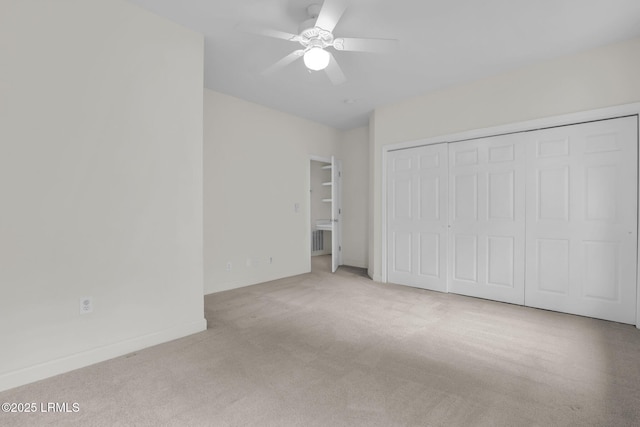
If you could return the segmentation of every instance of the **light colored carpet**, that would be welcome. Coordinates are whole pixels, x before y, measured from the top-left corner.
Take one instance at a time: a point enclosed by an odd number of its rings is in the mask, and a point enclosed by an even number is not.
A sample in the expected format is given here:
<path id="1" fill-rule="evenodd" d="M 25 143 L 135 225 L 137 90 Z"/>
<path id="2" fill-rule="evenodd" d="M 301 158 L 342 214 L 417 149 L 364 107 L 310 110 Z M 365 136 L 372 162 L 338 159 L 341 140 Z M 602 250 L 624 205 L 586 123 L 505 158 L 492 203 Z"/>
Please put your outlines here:
<path id="1" fill-rule="evenodd" d="M 464 297 L 372 282 L 359 269 L 341 268 L 336 275 L 328 274 L 328 257 L 317 257 L 309 274 L 206 296 L 205 303 L 208 331 L 0 394 L 0 402 L 79 402 L 78 414 L 0 414 L 1 426 L 36 425 L 325 426 L 640 426 L 640 331 L 631 326 Z"/>

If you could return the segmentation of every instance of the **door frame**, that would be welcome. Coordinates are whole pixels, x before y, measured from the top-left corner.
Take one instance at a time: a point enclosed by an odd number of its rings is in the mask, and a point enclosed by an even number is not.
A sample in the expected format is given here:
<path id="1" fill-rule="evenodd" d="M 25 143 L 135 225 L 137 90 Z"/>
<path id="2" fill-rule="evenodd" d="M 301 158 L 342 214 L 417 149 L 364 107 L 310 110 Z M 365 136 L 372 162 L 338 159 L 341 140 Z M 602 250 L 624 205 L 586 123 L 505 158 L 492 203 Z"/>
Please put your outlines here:
<path id="1" fill-rule="evenodd" d="M 388 152 L 441 143 L 451 143 L 487 137 L 537 130 L 541 129 L 630 116 L 637 116 L 640 124 L 640 102 L 610 107 L 571 113 L 483 128 L 445 135 L 391 144 L 383 146 L 381 155 L 382 167 L 381 209 L 381 278 L 384 283 L 388 282 L 387 263 L 388 259 L 387 246 L 387 216 L 386 209 L 388 196 L 387 191 L 387 181 L 388 177 L 387 164 Z M 636 327 L 640 330 L 640 251 L 639 249 L 636 270 Z M 638 219 L 638 239 L 640 244 L 640 213 Z M 640 193 L 640 162 L 638 162 L 638 180 Z M 638 137 L 640 146 L 640 129 L 638 129 Z"/>
<path id="2" fill-rule="evenodd" d="M 332 273 L 335 273 L 342 263 L 342 176 L 342 162 L 333 155 L 331 157 L 331 200 L 332 198 L 331 207 L 332 235 L 331 234 L 332 244 Z"/>
<path id="3" fill-rule="evenodd" d="M 311 186 L 311 161 L 316 161 L 318 162 L 331 164 L 331 156 L 327 157 L 320 156 L 314 155 L 309 155 L 306 167 L 307 169 L 306 178 L 307 182 L 306 203 L 307 210 L 306 231 L 307 239 L 310 239 L 311 233 L 311 194 L 309 190 Z M 307 259 L 307 271 L 311 273 L 311 241 L 309 240 L 307 245 L 307 250 L 308 254 Z"/>

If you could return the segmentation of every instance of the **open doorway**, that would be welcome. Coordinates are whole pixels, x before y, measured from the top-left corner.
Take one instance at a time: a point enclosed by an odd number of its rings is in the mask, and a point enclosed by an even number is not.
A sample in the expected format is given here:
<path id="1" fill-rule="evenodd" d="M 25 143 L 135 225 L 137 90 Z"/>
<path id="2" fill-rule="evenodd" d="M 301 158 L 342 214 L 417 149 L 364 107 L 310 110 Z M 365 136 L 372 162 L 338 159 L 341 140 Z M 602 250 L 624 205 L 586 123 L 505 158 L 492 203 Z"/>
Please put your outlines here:
<path id="1" fill-rule="evenodd" d="M 327 159 L 312 157 L 310 161 L 310 214 L 311 270 L 335 272 L 341 263 L 341 226 L 340 187 L 341 174 L 339 162 L 335 158 Z"/>
<path id="2" fill-rule="evenodd" d="M 312 270 L 331 271 L 332 236 L 331 199 L 331 163 L 315 160 L 311 160 L 310 169 L 310 217 L 311 239 L 311 266 Z"/>

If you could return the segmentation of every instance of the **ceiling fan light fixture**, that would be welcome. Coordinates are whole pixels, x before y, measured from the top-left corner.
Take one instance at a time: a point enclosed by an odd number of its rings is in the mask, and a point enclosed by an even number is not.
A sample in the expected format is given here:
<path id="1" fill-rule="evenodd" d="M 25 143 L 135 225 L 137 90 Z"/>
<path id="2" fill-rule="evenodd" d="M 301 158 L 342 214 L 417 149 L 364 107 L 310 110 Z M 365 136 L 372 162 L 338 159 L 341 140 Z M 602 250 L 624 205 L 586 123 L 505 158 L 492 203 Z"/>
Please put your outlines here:
<path id="1" fill-rule="evenodd" d="M 305 64 L 308 69 L 315 71 L 323 70 L 327 67 L 330 61 L 330 55 L 327 51 L 320 47 L 313 47 L 306 51 L 303 58 Z"/>

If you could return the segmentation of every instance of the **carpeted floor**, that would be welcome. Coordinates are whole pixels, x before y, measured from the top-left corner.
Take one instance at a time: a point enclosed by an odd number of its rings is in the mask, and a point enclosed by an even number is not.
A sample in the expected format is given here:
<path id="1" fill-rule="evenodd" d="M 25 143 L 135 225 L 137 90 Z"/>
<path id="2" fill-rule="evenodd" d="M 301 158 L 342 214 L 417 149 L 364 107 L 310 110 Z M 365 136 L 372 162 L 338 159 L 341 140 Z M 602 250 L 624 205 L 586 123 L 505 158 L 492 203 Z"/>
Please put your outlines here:
<path id="1" fill-rule="evenodd" d="M 640 331 L 636 327 L 459 296 L 372 282 L 359 269 L 342 268 L 334 275 L 328 272 L 328 257 L 315 257 L 312 273 L 204 297 L 209 329 L 201 333 L 0 394 L 0 402 L 78 402 L 79 413 L 0 414 L 0 426 L 59 425 L 292 426 L 640 426 Z"/>

